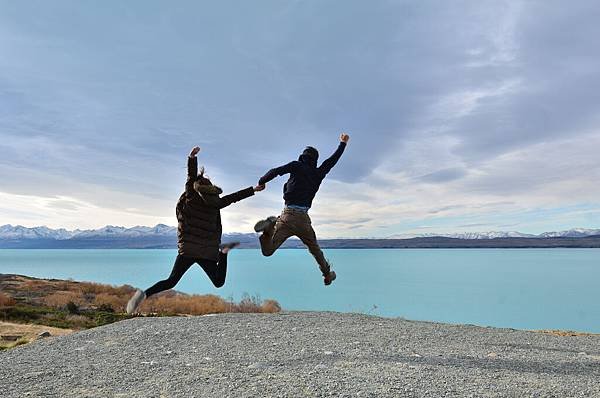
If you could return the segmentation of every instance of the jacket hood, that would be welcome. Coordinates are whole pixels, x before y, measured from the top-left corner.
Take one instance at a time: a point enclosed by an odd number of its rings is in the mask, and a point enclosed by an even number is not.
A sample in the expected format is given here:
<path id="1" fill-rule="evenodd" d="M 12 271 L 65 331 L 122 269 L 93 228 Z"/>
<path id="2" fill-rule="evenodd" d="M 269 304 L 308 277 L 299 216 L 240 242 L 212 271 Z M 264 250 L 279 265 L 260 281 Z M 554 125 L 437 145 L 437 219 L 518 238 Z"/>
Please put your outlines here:
<path id="1" fill-rule="evenodd" d="M 217 186 L 213 185 L 208 185 L 202 184 L 198 181 L 194 181 L 194 189 L 200 196 L 207 205 L 212 206 L 217 206 L 220 199 L 219 195 L 223 192 L 221 188 Z"/>
<path id="2" fill-rule="evenodd" d="M 301 155 L 300 155 L 298 160 L 303 163 L 305 163 L 311 166 L 316 168 L 319 155 L 318 150 L 310 146 L 305 148 Z"/>

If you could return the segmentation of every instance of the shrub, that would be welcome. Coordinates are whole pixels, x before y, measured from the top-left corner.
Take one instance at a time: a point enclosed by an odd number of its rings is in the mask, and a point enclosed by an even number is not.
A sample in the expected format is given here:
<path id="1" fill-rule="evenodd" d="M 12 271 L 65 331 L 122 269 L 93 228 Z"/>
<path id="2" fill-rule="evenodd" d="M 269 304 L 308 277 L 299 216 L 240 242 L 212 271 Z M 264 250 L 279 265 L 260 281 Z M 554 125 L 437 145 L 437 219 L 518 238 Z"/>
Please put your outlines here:
<path id="1" fill-rule="evenodd" d="M 78 305 L 71 301 L 69 301 L 66 305 L 66 309 L 69 313 L 70 314 L 77 314 L 79 313 L 79 309 Z"/>
<path id="2" fill-rule="evenodd" d="M 113 308 L 110 304 L 101 304 L 97 309 L 97 310 L 102 312 L 113 313 L 115 312 Z"/>
<path id="3" fill-rule="evenodd" d="M 129 318 L 124 314 L 127 303 L 136 289 L 128 285 L 112 286 L 89 282 L 33 279 L 29 280 L 23 277 L 17 290 L 18 298 L 17 304 L 9 295 L 0 293 L 0 319 L 26 321 L 59 327 L 72 328 L 87 328 Z M 152 315 L 175 315 L 179 314 L 200 315 L 213 313 L 244 312 L 266 313 L 279 312 L 282 307 L 274 300 L 262 301 L 259 296 L 244 295 L 239 303 L 235 303 L 232 298 L 225 299 L 214 295 L 189 295 L 169 290 L 149 298 L 142 303 L 140 312 Z"/>
<path id="4" fill-rule="evenodd" d="M 66 320 L 72 323 L 79 324 L 84 324 L 88 322 L 88 318 L 86 316 L 77 314 L 70 314 L 65 317 L 65 321 Z"/>
<path id="5" fill-rule="evenodd" d="M 277 301 L 273 300 L 265 300 L 262 305 L 261 308 L 262 312 L 267 313 L 276 313 L 281 311 L 281 307 Z"/>
<path id="6" fill-rule="evenodd" d="M 96 325 L 100 326 L 116 322 L 116 321 L 120 320 L 118 316 L 117 317 L 114 313 L 106 312 L 100 312 L 102 313 L 98 313 L 95 319 Z"/>
<path id="7" fill-rule="evenodd" d="M 195 295 L 171 294 L 160 294 L 149 299 L 142 304 L 141 309 L 143 312 L 166 313 L 179 314 L 202 315 L 210 313 L 219 313 L 228 312 L 229 304 L 219 297 L 212 295 Z"/>
<path id="8" fill-rule="evenodd" d="M 259 295 L 253 296 L 249 296 L 248 294 L 244 294 L 238 305 L 233 304 L 232 312 L 250 313 L 254 313 L 261 312 L 261 301 Z"/>
<path id="9" fill-rule="evenodd" d="M 80 290 L 85 294 L 91 294 L 95 295 L 104 294 L 108 294 L 116 296 L 128 296 L 132 294 L 136 289 L 128 285 L 124 285 L 117 287 L 110 285 L 91 282 L 79 282 L 78 285 Z"/>
<path id="10" fill-rule="evenodd" d="M 70 314 L 63 318 L 57 316 L 55 321 L 58 323 L 62 322 L 67 327 L 73 329 L 88 328 L 93 327 L 96 325 L 93 319 L 83 315 L 77 314 Z"/>
<path id="11" fill-rule="evenodd" d="M 117 296 L 107 293 L 100 293 L 95 296 L 94 303 L 98 307 L 99 311 L 104 306 L 112 308 L 113 311 L 123 312 L 130 297 L 126 296 Z"/>

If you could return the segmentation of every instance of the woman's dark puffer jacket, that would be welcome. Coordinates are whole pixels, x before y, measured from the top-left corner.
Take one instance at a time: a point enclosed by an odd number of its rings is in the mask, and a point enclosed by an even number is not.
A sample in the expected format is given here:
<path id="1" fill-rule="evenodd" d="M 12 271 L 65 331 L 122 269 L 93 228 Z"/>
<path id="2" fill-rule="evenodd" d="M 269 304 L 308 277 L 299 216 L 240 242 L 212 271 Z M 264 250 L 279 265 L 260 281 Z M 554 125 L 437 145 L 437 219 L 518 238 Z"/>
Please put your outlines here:
<path id="1" fill-rule="evenodd" d="M 254 195 L 254 191 L 251 187 L 220 198 L 222 191 L 219 187 L 212 185 L 201 185 L 198 181 L 197 157 L 188 157 L 188 175 L 184 193 L 180 196 L 176 209 L 176 213 L 178 221 L 178 250 L 180 255 L 191 257 L 217 261 L 219 248 L 221 242 L 222 228 L 220 210 L 226 206 Z"/>

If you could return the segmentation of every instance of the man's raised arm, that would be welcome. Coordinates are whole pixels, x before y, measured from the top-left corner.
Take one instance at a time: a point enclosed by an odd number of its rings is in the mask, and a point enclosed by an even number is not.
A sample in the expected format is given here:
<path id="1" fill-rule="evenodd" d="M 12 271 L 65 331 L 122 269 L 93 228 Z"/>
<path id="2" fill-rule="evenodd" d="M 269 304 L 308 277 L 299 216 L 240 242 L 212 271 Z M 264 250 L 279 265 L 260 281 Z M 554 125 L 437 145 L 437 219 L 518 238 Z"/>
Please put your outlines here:
<path id="1" fill-rule="evenodd" d="M 323 162 L 319 168 L 323 175 L 328 174 L 330 170 L 334 167 L 340 158 L 343 153 L 346 146 L 350 138 L 348 134 L 342 133 L 340 137 L 340 142 L 338 147 L 334 153 L 327 159 Z"/>

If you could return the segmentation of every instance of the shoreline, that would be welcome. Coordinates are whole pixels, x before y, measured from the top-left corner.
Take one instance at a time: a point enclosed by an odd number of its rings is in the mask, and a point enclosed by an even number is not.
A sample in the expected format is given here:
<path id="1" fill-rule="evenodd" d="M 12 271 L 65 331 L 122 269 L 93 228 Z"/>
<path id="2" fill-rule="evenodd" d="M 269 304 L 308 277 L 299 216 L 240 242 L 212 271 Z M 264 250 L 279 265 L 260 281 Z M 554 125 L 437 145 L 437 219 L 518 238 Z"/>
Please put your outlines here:
<path id="1" fill-rule="evenodd" d="M 399 318 L 425 322 L 439 322 L 454 325 L 469 324 L 484 327 L 509 328 L 526 331 L 535 331 L 566 335 L 593 335 L 600 334 L 600 330 L 594 328 L 595 324 L 590 324 L 588 328 L 584 327 L 577 327 L 578 323 L 560 322 L 553 322 L 550 313 L 547 321 L 524 324 L 506 322 L 508 318 L 499 318 L 495 324 L 496 320 L 486 316 L 485 320 L 463 317 L 455 320 L 442 318 L 418 316 L 414 311 L 410 314 L 394 313 L 390 314 L 390 308 L 384 309 L 374 309 L 365 307 L 357 306 L 349 308 L 332 308 L 331 310 L 349 314 L 358 314 L 378 316 L 389 319 Z M 83 309 L 90 305 L 94 307 L 105 302 L 110 303 L 109 313 L 94 312 L 93 319 L 98 315 L 102 316 L 102 322 L 98 323 L 93 322 L 95 327 L 103 323 L 122 319 L 127 317 L 122 311 L 134 288 L 121 283 L 101 282 L 93 282 L 89 279 L 81 278 L 76 280 L 43 276 L 32 277 L 21 274 L 0 274 L 0 297 L 3 291 L 7 293 L 12 289 L 10 279 L 21 279 L 21 283 L 27 280 L 44 282 L 51 282 L 51 285 L 67 284 L 79 290 L 78 285 L 85 285 L 90 284 L 94 285 L 103 284 L 108 288 L 127 287 L 128 291 L 117 301 L 104 298 L 104 301 L 84 304 Z M 40 301 L 39 294 L 48 295 L 49 291 L 44 292 L 38 291 L 39 287 L 22 290 L 16 297 L 22 299 Z M 224 300 L 232 300 L 234 296 L 221 291 L 213 292 L 196 293 L 185 290 L 183 294 L 190 296 L 210 296 L 214 295 Z M 305 306 L 291 305 L 282 309 L 285 311 L 300 312 L 323 310 L 316 306 Z M 65 311 L 64 306 L 74 297 L 58 297 L 60 303 L 53 303 L 62 307 L 55 309 Z M 104 290 L 94 286 L 84 288 L 92 292 Z M 1 316 L 3 311 L 0 311 L 0 321 L 11 321 L 11 319 Z M 182 293 L 170 290 L 168 294 L 177 294 Z M 255 293 L 253 297 L 260 298 L 261 294 Z M 168 310 L 167 315 L 174 314 L 173 310 Z M 21 321 L 13 317 L 12 320 Z M 183 311 L 176 311 L 180 313 L 186 313 Z M 158 314 L 162 311 L 154 311 Z M 58 288 L 52 286 L 53 290 Z M 506 321 L 499 323 L 502 319 Z M 121 309 L 116 308 L 120 305 Z"/>

